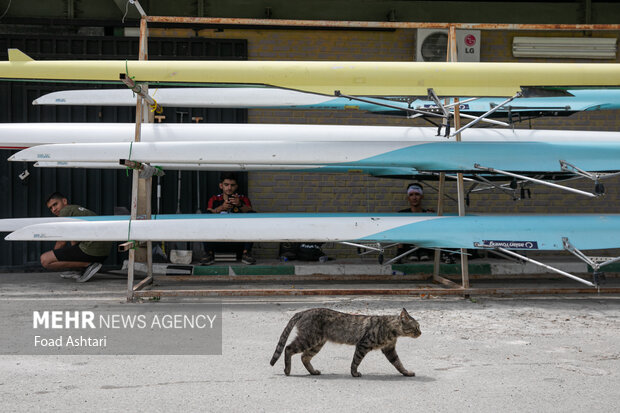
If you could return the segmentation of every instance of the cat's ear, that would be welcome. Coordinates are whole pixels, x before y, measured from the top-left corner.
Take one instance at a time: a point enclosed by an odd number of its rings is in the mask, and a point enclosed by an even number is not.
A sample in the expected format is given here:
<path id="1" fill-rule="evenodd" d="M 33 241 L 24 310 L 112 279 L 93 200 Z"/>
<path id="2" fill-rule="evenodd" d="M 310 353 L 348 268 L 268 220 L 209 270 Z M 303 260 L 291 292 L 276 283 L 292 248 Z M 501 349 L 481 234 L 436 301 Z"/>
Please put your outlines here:
<path id="1" fill-rule="evenodd" d="M 400 314 L 400 317 L 404 319 L 410 318 L 410 315 L 408 313 L 405 308 L 403 308 Z"/>

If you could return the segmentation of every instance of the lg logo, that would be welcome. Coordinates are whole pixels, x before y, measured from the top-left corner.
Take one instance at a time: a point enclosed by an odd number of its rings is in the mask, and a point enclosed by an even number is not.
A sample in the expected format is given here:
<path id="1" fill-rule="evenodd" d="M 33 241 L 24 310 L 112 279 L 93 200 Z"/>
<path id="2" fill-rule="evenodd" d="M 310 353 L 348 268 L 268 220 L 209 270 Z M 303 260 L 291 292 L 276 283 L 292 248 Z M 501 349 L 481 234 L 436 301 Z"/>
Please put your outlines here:
<path id="1" fill-rule="evenodd" d="M 471 34 L 465 35 L 464 42 L 467 47 L 465 49 L 465 53 L 468 54 L 474 54 L 474 50 L 473 45 L 474 47 L 477 41 L 477 40 L 475 36 Z"/>

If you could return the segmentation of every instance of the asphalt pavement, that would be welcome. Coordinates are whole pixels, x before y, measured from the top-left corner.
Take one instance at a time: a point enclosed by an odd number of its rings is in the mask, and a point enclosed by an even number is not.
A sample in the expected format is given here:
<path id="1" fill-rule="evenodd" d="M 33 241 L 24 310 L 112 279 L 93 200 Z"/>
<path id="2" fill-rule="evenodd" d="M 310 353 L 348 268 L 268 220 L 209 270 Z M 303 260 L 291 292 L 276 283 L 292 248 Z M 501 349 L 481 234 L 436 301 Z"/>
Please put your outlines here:
<path id="1" fill-rule="evenodd" d="M 193 303 L 222 303 L 222 355 L 22 355 L 8 344 L 0 360 L 0 397 L 3 411 L 43 410 L 108 411 L 130 410 L 171 411 L 350 411 L 586 411 L 615 412 L 620 403 L 620 296 L 591 294 L 586 296 L 452 297 L 316 297 L 162 298 L 160 303 L 173 303 L 185 308 Z M 396 314 L 404 307 L 420 322 L 422 333 L 419 339 L 401 338 L 396 347 L 404 366 L 416 372 L 416 377 L 404 377 L 397 372 L 379 350 L 369 353 L 360 365 L 361 378 L 353 378 L 348 371 L 354 350 L 352 346 L 327 344 L 312 361 L 323 375 L 309 376 L 298 356 L 294 357 L 291 377 L 284 376 L 282 359 L 273 367 L 268 364 L 284 326 L 295 312 L 314 307 L 326 307 L 341 311 L 366 314 Z M 78 284 L 48 272 L 0 275 L 0 304 L 3 309 L 3 340 L 10 343 L 29 317 L 25 302 L 53 302 L 53 307 L 72 308 L 72 303 L 87 302 L 100 310 L 117 309 L 140 311 L 144 303 L 125 303 L 126 281 L 119 275 L 98 275 L 92 282 Z"/>

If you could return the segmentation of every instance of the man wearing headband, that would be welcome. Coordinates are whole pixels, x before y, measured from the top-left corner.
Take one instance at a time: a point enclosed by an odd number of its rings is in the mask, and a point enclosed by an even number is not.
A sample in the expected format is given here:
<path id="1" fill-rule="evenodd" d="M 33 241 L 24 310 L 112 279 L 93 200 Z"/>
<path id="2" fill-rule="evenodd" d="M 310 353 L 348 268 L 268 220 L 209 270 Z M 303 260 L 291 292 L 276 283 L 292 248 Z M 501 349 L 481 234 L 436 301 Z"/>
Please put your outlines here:
<path id="1" fill-rule="evenodd" d="M 423 188 L 421 184 L 416 183 L 412 183 L 407 186 L 407 196 L 410 207 L 402 210 L 398 212 L 411 212 L 415 213 L 430 212 L 435 212 L 430 210 L 424 209 L 422 207 L 422 201 L 424 197 Z"/>
<path id="2" fill-rule="evenodd" d="M 407 199 L 409 203 L 409 207 L 398 211 L 400 213 L 421 213 L 434 212 L 434 211 L 422 208 L 422 202 L 424 195 L 423 186 L 418 183 L 409 183 L 406 188 Z M 429 261 L 433 251 L 428 249 L 420 249 L 403 258 L 413 261 Z M 409 244 L 399 244 L 397 252 L 397 256 L 402 254 L 416 246 Z"/>
<path id="3" fill-rule="evenodd" d="M 406 190 L 409 207 L 398 211 L 401 213 L 434 213 L 434 210 L 422 208 L 422 201 L 424 197 L 424 193 L 423 186 L 418 183 L 409 183 Z M 429 261 L 434 254 L 434 250 L 421 248 L 405 257 L 405 259 L 412 261 Z M 408 244 L 400 244 L 397 251 L 397 256 L 398 256 L 415 247 L 414 245 Z M 442 262 L 452 264 L 454 260 L 451 255 L 443 253 L 442 252 L 441 257 Z"/>

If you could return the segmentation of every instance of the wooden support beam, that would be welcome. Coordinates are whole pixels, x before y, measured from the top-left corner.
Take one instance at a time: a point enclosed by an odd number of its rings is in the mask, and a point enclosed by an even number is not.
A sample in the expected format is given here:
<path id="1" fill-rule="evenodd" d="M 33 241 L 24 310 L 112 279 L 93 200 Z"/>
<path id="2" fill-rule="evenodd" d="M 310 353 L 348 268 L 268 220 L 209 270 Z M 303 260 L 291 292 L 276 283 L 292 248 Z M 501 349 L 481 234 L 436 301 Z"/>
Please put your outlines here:
<path id="1" fill-rule="evenodd" d="M 133 287 L 133 292 L 139 291 L 143 289 L 149 285 L 153 283 L 153 275 L 150 275 L 148 276 Z"/>
<path id="2" fill-rule="evenodd" d="M 457 173 L 458 215 L 463 217 L 466 213 L 466 207 L 464 193 L 464 182 L 462 173 Z M 462 288 L 469 288 L 469 279 L 467 249 L 462 249 L 460 250 L 462 278 Z M 457 61 L 456 39 L 456 28 L 453 24 L 449 30 L 449 45 L 450 61 L 455 62 Z M 460 109 L 458 98 L 455 98 L 454 113 L 454 128 L 458 131 L 460 128 Z M 460 132 L 456 134 L 456 141 L 461 142 L 461 134 Z"/>
<path id="3" fill-rule="evenodd" d="M 451 288 L 462 288 L 461 286 L 454 282 L 450 280 L 440 276 L 438 276 L 433 278 L 433 281 L 437 282 L 443 285 L 445 285 Z"/>
<path id="4" fill-rule="evenodd" d="M 437 203 L 437 215 L 442 217 L 443 213 L 444 204 L 445 186 L 445 173 L 441 172 L 439 175 L 438 200 Z M 435 250 L 434 261 L 433 276 L 433 280 L 438 281 L 443 277 L 439 276 L 441 252 L 440 250 Z"/>
<path id="5" fill-rule="evenodd" d="M 145 216 L 150 220 L 150 191 L 147 191 L 146 186 L 151 186 L 151 179 L 143 180 L 139 179 L 139 170 L 133 170 L 131 212 L 131 221 L 136 220 L 138 215 Z M 152 277 L 152 260 L 148 259 L 150 248 L 149 242 L 146 249 L 142 248 L 137 249 L 133 248 L 129 250 L 128 278 L 127 283 L 127 301 L 133 301 L 134 297 L 134 265 L 136 261 L 142 262 L 146 262 L 148 275 Z M 136 106 L 135 142 L 141 141 L 141 125 L 143 121 L 148 121 L 153 116 L 149 116 L 149 112 L 143 102 L 143 97 L 138 95 Z M 147 60 L 148 56 L 147 21 L 143 14 L 140 23 L 139 60 Z M 144 93 L 148 94 L 148 89 L 145 85 L 142 89 Z M 148 215 L 147 212 L 147 204 L 148 206 Z"/>
<path id="6" fill-rule="evenodd" d="M 130 250 L 135 248 L 137 244 L 136 241 L 129 241 L 119 244 L 117 248 L 118 252 L 125 252 L 130 251 Z"/>
<path id="7" fill-rule="evenodd" d="M 135 297 L 158 297 L 203 296 L 212 297 L 235 296 L 263 297 L 276 296 L 368 296 L 376 295 L 388 296 L 409 296 L 422 295 L 426 297 L 430 296 L 467 295 L 500 295 L 504 296 L 519 295 L 579 294 L 586 294 L 596 296 L 603 294 L 620 294 L 620 287 L 605 287 L 598 290 L 591 288 L 511 288 L 507 287 L 497 288 L 424 288 L 381 289 L 370 288 L 366 289 L 315 289 L 293 288 L 257 289 L 226 289 L 156 290 L 151 289 L 147 290 L 135 291 Z"/>

